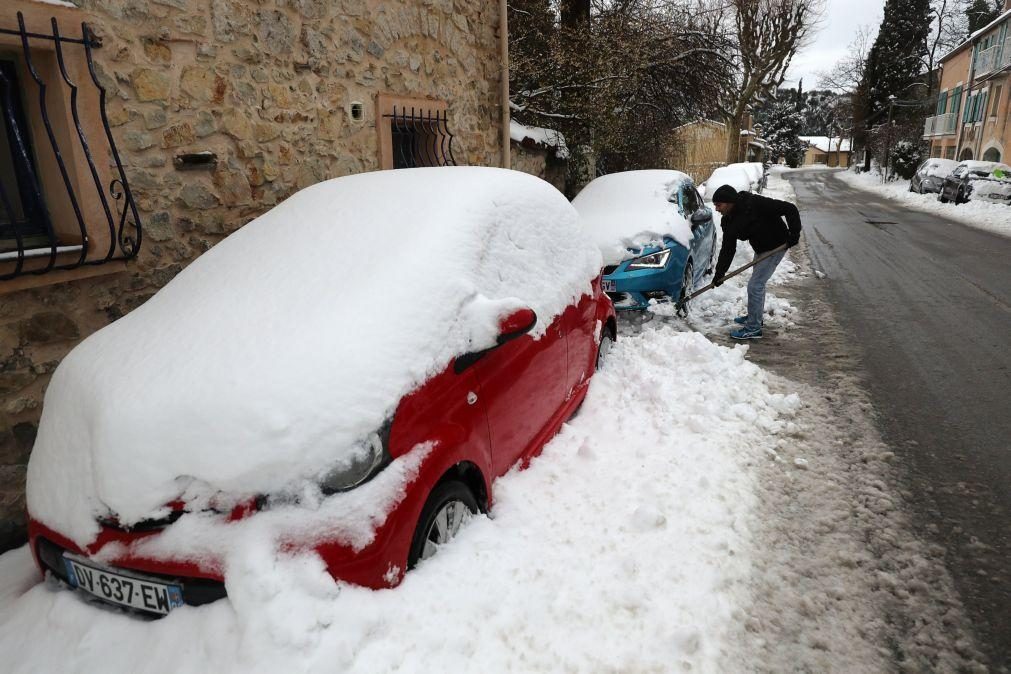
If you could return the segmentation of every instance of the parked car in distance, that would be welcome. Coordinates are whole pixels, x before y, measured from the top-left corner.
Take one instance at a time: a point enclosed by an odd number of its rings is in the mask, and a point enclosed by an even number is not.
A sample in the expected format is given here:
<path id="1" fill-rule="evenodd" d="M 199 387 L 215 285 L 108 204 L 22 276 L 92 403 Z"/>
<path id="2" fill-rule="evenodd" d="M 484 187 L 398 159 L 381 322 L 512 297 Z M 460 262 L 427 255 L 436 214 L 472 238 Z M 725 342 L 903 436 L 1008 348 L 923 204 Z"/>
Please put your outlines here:
<path id="1" fill-rule="evenodd" d="M 730 185 L 738 191 L 748 191 L 761 194 L 767 183 L 768 168 L 763 163 L 751 162 L 730 164 L 715 169 L 709 179 L 705 181 L 700 188 L 702 195 L 709 199 L 718 187 L 725 185 Z"/>
<path id="2" fill-rule="evenodd" d="M 1004 164 L 997 162 L 967 160 L 960 162 L 950 174 L 944 177 L 942 185 L 938 195 L 938 200 L 944 203 L 952 201 L 958 204 L 967 203 L 973 196 L 973 182 L 980 180 L 1001 180 L 993 173 L 1004 174 L 1011 172 L 1011 168 Z"/>
<path id="3" fill-rule="evenodd" d="M 705 275 L 711 273 L 716 249 L 716 231 L 711 210 L 706 207 L 691 178 L 686 173 L 670 170 L 641 170 L 604 175 L 593 180 L 577 195 L 573 202 L 584 228 L 601 249 L 604 263 L 602 285 L 618 310 L 643 310 L 656 301 L 680 301 L 689 294 Z"/>
<path id="4" fill-rule="evenodd" d="M 85 340 L 63 360 L 52 379 L 27 474 L 30 548 L 41 571 L 111 604 L 154 614 L 223 597 L 226 562 L 246 549 L 240 541 L 266 539 L 276 550 L 316 552 L 334 578 L 373 588 L 396 586 L 406 571 L 450 541 L 470 514 L 490 509 L 495 478 L 538 454 L 580 404 L 596 369 L 616 337 L 614 308 L 600 286 L 601 255 L 579 226 L 576 210 L 552 185 L 525 173 L 490 168 L 444 167 L 374 172 L 329 180 L 302 190 L 232 234 L 182 271 L 144 305 Z"/>
<path id="5" fill-rule="evenodd" d="M 922 194 L 927 193 L 936 193 L 940 192 L 945 176 L 949 175 L 958 165 L 957 161 L 949 159 L 937 158 L 929 158 L 920 164 L 910 181 L 909 191 Z"/>

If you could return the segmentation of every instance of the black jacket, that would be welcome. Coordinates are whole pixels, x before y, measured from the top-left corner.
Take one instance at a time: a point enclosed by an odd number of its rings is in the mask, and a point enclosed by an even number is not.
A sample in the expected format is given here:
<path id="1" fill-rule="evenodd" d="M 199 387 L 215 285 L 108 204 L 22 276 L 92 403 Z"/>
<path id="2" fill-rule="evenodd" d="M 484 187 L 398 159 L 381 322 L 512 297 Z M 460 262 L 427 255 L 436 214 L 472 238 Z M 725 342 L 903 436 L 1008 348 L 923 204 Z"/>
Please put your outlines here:
<path id="1" fill-rule="evenodd" d="M 714 278 L 718 279 L 725 275 L 734 257 L 738 240 L 749 242 L 757 255 L 788 243 L 793 246 L 799 239 L 801 224 L 798 208 L 791 203 L 747 192 L 739 192 L 736 204 L 731 212 L 722 218 L 723 240 L 715 271 Z"/>

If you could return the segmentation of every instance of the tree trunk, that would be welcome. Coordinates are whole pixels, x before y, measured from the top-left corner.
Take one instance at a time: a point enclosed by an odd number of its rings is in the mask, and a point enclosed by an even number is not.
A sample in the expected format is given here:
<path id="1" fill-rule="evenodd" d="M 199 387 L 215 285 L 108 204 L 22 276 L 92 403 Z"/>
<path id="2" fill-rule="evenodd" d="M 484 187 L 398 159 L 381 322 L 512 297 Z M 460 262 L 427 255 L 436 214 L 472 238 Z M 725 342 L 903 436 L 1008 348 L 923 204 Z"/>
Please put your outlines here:
<path id="1" fill-rule="evenodd" d="M 727 164 L 740 162 L 740 135 L 741 125 L 744 117 L 743 110 L 735 110 L 733 116 L 726 119 L 727 138 L 725 158 Z"/>

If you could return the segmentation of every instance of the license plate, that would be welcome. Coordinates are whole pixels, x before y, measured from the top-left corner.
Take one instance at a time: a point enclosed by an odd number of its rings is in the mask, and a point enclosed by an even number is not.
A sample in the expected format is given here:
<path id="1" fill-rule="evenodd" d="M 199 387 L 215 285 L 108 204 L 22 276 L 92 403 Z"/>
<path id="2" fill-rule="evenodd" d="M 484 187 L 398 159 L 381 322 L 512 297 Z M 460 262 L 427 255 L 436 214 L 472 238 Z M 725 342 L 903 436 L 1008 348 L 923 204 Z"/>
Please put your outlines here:
<path id="1" fill-rule="evenodd" d="M 603 292 L 616 292 L 616 282 L 613 280 L 602 279 L 602 288 Z"/>
<path id="2" fill-rule="evenodd" d="M 182 595 L 180 586 L 145 579 L 97 567 L 65 554 L 64 562 L 71 585 L 108 602 L 145 611 L 166 614 L 171 610 L 183 605 Z"/>

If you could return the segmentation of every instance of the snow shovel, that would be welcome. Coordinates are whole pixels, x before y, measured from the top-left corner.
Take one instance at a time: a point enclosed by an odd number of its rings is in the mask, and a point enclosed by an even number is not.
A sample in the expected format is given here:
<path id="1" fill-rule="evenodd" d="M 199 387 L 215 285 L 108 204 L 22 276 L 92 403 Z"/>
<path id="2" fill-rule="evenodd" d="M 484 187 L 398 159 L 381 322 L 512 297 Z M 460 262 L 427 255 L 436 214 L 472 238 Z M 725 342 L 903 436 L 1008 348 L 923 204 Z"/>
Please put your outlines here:
<path id="1" fill-rule="evenodd" d="M 784 251 L 789 247 L 786 243 L 774 249 L 766 252 L 758 256 L 749 263 L 724 275 L 723 279 L 724 283 L 728 279 L 739 274 L 760 262 L 780 252 Z M 687 317 L 687 302 L 715 287 L 711 282 L 709 284 L 681 299 L 676 303 L 675 312 L 678 316 Z"/>

